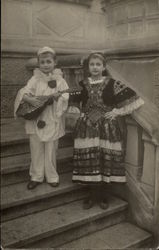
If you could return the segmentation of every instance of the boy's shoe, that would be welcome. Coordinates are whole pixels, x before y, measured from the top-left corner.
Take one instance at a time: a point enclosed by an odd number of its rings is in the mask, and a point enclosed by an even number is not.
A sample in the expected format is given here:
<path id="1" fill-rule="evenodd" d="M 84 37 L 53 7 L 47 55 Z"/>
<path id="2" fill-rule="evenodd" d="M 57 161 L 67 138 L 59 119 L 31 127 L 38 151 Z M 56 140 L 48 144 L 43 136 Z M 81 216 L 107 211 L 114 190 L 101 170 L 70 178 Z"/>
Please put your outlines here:
<path id="1" fill-rule="evenodd" d="M 40 183 L 41 185 L 41 182 L 33 181 L 29 181 L 28 185 L 27 186 L 28 190 L 29 190 L 36 188 Z"/>
<path id="2" fill-rule="evenodd" d="M 49 182 L 50 186 L 54 187 L 58 187 L 59 186 L 59 182 L 52 182 L 54 183 L 50 183 Z"/>
<path id="3" fill-rule="evenodd" d="M 105 210 L 108 209 L 109 205 L 108 200 L 106 199 L 102 199 L 104 200 L 100 201 L 100 207 Z"/>
<path id="4" fill-rule="evenodd" d="M 90 198 L 86 198 L 83 202 L 83 209 L 88 209 L 92 208 L 94 204 L 93 200 L 89 197 Z"/>

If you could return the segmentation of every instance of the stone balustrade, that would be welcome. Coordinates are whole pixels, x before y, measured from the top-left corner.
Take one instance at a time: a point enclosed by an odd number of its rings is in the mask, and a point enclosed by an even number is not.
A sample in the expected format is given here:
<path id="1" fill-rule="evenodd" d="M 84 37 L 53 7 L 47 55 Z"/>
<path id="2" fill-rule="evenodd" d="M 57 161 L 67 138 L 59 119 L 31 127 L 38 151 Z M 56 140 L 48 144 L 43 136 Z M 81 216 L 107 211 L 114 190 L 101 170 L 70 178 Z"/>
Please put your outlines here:
<path id="1" fill-rule="evenodd" d="M 127 188 L 128 192 L 127 194 L 127 198 L 130 204 L 132 216 L 137 224 L 146 229 L 153 232 L 156 236 L 156 239 L 159 239 L 158 229 L 159 219 L 159 171 L 159 143 L 153 140 L 151 136 L 136 122 L 132 118 L 126 119 L 127 127 L 127 140 L 126 157 L 125 161 L 126 165 L 127 181 Z"/>
<path id="2" fill-rule="evenodd" d="M 159 239 L 157 228 L 159 221 L 159 149 L 159 115 L 157 107 L 152 102 L 152 101 L 141 93 L 146 103 L 137 111 L 133 112 L 132 116 L 126 117 L 127 136 L 125 164 L 127 176 L 127 182 L 126 197 L 130 203 L 131 211 L 131 219 L 133 218 L 136 223 L 157 235 L 158 239 Z M 67 56 L 58 56 L 58 65 L 63 71 L 64 76 L 70 87 L 78 86 L 78 83 L 83 77 L 86 71 L 82 69 L 83 58 L 87 55 L 71 55 Z M 108 72 L 120 80 L 125 82 L 130 86 L 136 90 L 136 89 L 129 80 L 125 80 L 118 72 L 113 70 L 113 65 L 110 60 L 107 64 Z M 37 65 L 36 59 L 25 60 L 27 68 L 27 77 L 31 75 L 32 71 Z M 12 84 L 14 87 L 17 81 L 18 71 Z M 10 75 L 5 75 L 9 82 L 9 77 L 14 74 L 14 70 Z M 124 67 L 119 68 L 120 70 L 126 67 L 126 62 Z M 24 85 L 21 81 L 21 86 Z"/>

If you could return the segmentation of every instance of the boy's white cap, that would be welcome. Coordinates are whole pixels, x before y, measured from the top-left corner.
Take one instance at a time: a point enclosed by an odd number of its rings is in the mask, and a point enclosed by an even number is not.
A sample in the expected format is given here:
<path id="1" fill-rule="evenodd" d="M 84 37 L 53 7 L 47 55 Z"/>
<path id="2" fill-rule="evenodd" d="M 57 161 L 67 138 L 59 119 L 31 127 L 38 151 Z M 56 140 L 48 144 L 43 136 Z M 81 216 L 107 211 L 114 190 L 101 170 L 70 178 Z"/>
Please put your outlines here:
<path id="1" fill-rule="evenodd" d="M 38 56 L 43 53 L 49 52 L 55 55 L 56 54 L 54 50 L 51 48 L 46 46 L 44 47 L 39 49 L 37 53 Z"/>

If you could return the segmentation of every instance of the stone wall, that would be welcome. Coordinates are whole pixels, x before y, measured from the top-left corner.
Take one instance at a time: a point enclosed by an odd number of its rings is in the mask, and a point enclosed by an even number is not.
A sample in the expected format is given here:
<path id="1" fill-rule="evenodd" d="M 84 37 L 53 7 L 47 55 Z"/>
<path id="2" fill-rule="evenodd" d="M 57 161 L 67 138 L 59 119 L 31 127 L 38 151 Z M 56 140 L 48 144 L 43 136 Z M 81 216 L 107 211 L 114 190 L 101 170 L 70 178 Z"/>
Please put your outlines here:
<path id="1" fill-rule="evenodd" d="M 29 57 L 21 56 L 6 55 L 3 59 L 2 61 L 1 68 L 2 75 L 1 88 L 1 97 L 2 95 L 1 104 L 1 117 L 13 117 L 14 103 L 15 97 L 17 93 L 18 89 L 20 89 L 28 80 L 31 76 L 33 72 L 26 70 L 26 63 Z"/>
<path id="2" fill-rule="evenodd" d="M 111 60 L 110 65 L 126 79 L 131 80 L 132 84 L 148 98 L 159 106 L 159 68 L 156 59 L 158 51 L 159 31 L 159 2 L 156 0 L 58 0 L 2 0 L 2 81 L 1 85 L 2 101 L 2 106 L 1 111 L 2 117 L 13 117 L 13 107 L 14 99 L 18 89 L 27 82 L 33 72 L 27 70 L 25 66 L 29 58 L 35 57 L 37 49 L 41 46 L 47 45 L 53 47 L 59 55 L 70 54 L 87 53 L 92 50 L 103 50 Z M 74 69 L 64 69 L 65 77 L 69 84 L 73 84 L 75 78 L 78 78 L 74 74 Z M 135 52 L 136 56 L 132 61 L 130 54 Z M 148 53 L 153 53 L 153 57 L 147 57 Z M 117 60 L 113 55 L 118 55 Z M 126 60 L 125 54 L 128 55 Z"/>
<path id="3" fill-rule="evenodd" d="M 147 98 L 154 103 L 155 103 L 158 108 L 159 108 L 159 57 L 150 58 L 145 55 L 139 58 L 134 58 L 118 59 L 110 60 L 109 65 L 115 70 L 126 80 L 131 83 L 134 88 L 142 95 Z"/>
<path id="4" fill-rule="evenodd" d="M 100 1 L 96 0 L 59 0 L 61 1 L 53 0 L 2 0 L 2 48 L 6 51 L 18 51 L 25 52 L 36 51 L 41 46 L 47 45 L 51 46 L 58 51 L 65 53 L 71 53 L 84 50 L 104 48 L 105 34 L 105 15 L 101 8 Z"/>
<path id="5" fill-rule="evenodd" d="M 2 0 L 2 49 L 6 51 L 16 51 L 27 52 L 36 51 L 40 46 L 49 45 L 55 48 L 57 51 L 65 53 L 73 53 L 82 52 L 90 50 L 105 50 L 110 52 L 115 51 L 128 51 L 153 50 L 158 49 L 159 39 L 159 4 L 158 0 L 58 0 Z"/>
<path id="6" fill-rule="evenodd" d="M 105 47 L 109 50 L 110 48 L 115 51 L 118 50 L 139 51 L 153 50 L 158 48 L 159 28 L 159 0 L 102 0 L 103 8 L 104 12 L 105 10 L 106 18 L 106 33 L 107 31 L 106 37 L 108 46 Z"/>

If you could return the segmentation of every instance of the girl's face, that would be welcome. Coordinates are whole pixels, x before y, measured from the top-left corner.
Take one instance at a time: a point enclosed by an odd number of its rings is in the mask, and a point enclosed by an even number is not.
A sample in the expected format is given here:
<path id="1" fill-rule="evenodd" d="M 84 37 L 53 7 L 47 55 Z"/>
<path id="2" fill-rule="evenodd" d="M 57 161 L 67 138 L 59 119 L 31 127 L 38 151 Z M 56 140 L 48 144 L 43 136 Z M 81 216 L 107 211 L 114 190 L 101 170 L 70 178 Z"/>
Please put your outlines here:
<path id="1" fill-rule="evenodd" d="M 102 72 L 103 72 L 105 68 L 103 64 L 103 61 L 99 58 L 91 58 L 89 61 L 89 71 L 92 77 L 98 77 L 102 76 Z"/>
<path id="2" fill-rule="evenodd" d="M 54 60 L 52 55 L 48 53 L 49 54 L 41 54 L 39 57 L 39 66 L 40 70 L 45 74 L 48 74 L 52 72 L 55 66 L 55 60 Z"/>

